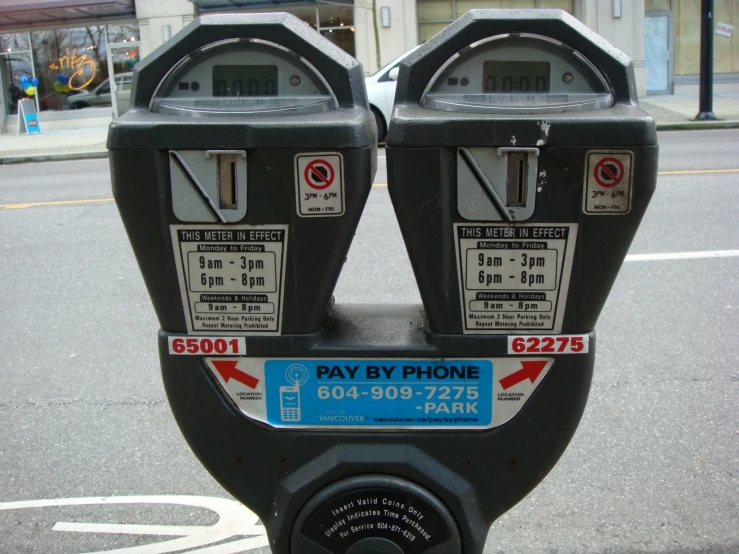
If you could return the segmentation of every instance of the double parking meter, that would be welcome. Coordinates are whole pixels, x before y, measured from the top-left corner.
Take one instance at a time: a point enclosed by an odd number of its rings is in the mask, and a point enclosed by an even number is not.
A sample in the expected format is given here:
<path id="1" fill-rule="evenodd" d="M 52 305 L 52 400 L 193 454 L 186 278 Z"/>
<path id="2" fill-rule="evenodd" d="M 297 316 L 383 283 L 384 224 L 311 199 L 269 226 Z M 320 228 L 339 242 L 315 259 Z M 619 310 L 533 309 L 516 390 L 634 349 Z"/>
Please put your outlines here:
<path id="1" fill-rule="evenodd" d="M 589 390 L 595 354 L 594 325 L 655 187 L 657 151 L 654 122 L 636 106 L 633 72 L 627 58 L 562 11 L 471 11 L 402 62 L 387 149 L 389 189 L 424 305 L 334 305 L 332 294 L 375 174 L 376 134 L 358 63 L 294 17 L 283 14 L 203 16 L 136 67 L 131 110 L 112 124 L 109 139 L 114 195 L 160 323 L 159 344 L 163 381 L 174 416 L 194 453 L 221 485 L 262 519 L 274 554 L 480 554 L 492 522 L 531 491 L 557 462 L 579 423 Z"/>

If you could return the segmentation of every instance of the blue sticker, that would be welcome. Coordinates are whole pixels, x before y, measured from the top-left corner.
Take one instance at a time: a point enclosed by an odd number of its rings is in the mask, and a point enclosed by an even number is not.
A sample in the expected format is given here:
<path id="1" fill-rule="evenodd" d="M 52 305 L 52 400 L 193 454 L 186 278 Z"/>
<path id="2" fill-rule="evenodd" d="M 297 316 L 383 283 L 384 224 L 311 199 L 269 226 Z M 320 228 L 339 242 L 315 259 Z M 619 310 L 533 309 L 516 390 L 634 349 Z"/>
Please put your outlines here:
<path id="1" fill-rule="evenodd" d="M 275 426 L 387 427 L 452 428 L 489 427 L 492 421 L 493 366 L 492 360 L 336 360 L 280 360 L 265 360 L 265 379 L 268 423 Z"/>
<path id="2" fill-rule="evenodd" d="M 38 117 L 38 115 L 34 113 L 32 114 L 24 114 L 24 120 L 27 132 L 27 134 L 40 134 L 41 132 Z"/>

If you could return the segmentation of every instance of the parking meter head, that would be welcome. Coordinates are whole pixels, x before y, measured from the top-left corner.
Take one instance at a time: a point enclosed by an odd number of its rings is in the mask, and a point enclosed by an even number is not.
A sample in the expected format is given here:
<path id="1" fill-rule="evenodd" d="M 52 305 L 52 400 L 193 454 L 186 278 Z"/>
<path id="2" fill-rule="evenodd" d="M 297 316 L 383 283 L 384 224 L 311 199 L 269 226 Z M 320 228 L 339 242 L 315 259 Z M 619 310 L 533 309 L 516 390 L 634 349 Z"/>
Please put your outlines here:
<path id="1" fill-rule="evenodd" d="M 331 304 L 331 297 L 374 177 L 376 141 L 360 63 L 291 14 L 232 14 L 200 17 L 136 66 L 133 82 L 133 108 L 111 124 L 109 138 L 114 195 L 163 329 L 173 332 L 220 332 L 271 335 L 317 331 Z"/>
<path id="2" fill-rule="evenodd" d="M 566 333 L 592 330 L 656 185 L 657 142 L 654 121 L 638 107 L 632 62 L 622 53 L 562 10 L 471 10 L 402 61 L 387 146 L 389 189 L 432 330 L 442 333 L 504 334 L 509 332 Z M 475 239 L 542 238 L 560 231 L 543 231 L 541 226 L 566 225 L 567 243 L 533 241 L 514 258 L 488 248 L 521 247 L 523 242 L 474 244 Z"/>
<path id="3" fill-rule="evenodd" d="M 265 42 L 280 46 L 293 57 L 298 64 L 300 60 L 306 61 L 314 68 L 319 79 L 324 79 L 341 107 L 353 106 L 367 107 L 367 100 L 362 69 L 358 61 L 331 42 L 321 36 L 299 19 L 287 13 L 264 13 L 260 14 L 225 14 L 201 16 L 140 62 L 135 66 L 132 94 L 134 108 L 148 110 L 164 77 L 192 58 L 206 53 L 210 46 L 226 42 L 237 42 L 245 40 L 255 42 Z M 208 75 L 198 96 L 207 97 L 213 80 L 213 75 Z M 240 63 L 249 60 L 251 56 L 244 56 Z M 248 94 L 248 88 L 244 88 L 244 95 Z M 286 82 L 293 75 L 286 75 Z"/>

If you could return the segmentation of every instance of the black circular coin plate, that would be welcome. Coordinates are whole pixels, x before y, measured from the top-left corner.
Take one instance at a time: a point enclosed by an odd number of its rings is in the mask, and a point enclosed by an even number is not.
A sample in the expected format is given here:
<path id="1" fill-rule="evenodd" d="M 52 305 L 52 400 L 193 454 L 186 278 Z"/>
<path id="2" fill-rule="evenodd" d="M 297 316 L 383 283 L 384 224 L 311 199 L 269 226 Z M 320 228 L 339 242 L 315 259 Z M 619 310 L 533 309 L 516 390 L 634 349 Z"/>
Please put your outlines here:
<path id="1" fill-rule="evenodd" d="M 366 539 L 375 538 L 386 539 L 398 546 L 404 554 L 421 554 L 450 540 L 452 533 L 447 517 L 441 514 L 437 507 L 416 495 L 406 491 L 379 487 L 375 488 L 360 488 L 334 496 L 323 503 L 311 513 L 302 528 L 302 535 L 334 554 L 344 554 L 355 544 Z"/>

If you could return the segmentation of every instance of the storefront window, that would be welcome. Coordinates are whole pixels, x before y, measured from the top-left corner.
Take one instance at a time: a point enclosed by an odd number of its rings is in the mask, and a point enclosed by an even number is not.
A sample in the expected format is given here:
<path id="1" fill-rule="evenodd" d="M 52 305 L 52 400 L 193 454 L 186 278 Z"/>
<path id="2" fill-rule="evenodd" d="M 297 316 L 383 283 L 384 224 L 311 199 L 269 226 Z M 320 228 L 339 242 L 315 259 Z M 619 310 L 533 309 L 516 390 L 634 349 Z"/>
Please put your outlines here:
<path id="1" fill-rule="evenodd" d="M 111 96 L 107 82 L 109 75 L 106 41 L 106 27 L 100 24 L 82 27 L 36 31 L 29 33 L 7 34 L 0 35 L 0 68 L 6 102 L 6 113 L 11 114 L 17 113 L 17 101 L 27 96 L 20 87 L 20 76 L 36 77 L 39 81 L 36 91 L 40 111 L 59 111 L 97 107 L 111 107 Z M 139 58 L 139 49 L 135 43 L 129 47 L 115 49 L 112 56 L 116 75 L 130 72 Z M 108 41 L 124 44 L 136 42 L 139 38 L 137 23 L 107 25 Z"/>
<path id="2" fill-rule="evenodd" d="M 719 74 L 724 73 L 739 73 L 739 34 L 736 30 L 739 26 L 739 3 L 735 0 L 715 0 L 714 9 L 714 27 L 721 23 L 731 25 L 735 28 L 730 37 L 726 37 L 726 33 L 714 33 L 714 72 Z"/>
<path id="3" fill-rule="evenodd" d="M 700 56 L 701 34 L 700 28 L 701 14 L 701 0 L 674 0 L 674 43 L 675 47 L 674 70 L 675 75 L 700 75 Z M 735 0 L 715 0 L 714 7 L 714 27 L 720 23 L 732 25 L 735 29 L 730 38 L 718 33 L 713 33 L 714 49 L 714 74 L 739 73 L 739 34 L 735 31 L 739 23 L 739 6 Z"/>
<path id="4" fill-rule="evenodd" d="M 670 11 L 670 0 L 646 0 L 645 5 L 645 11 Z"/>
<path id="5" fill-rule="evenodd" d="M 417 12 L 419 28 L 419 38 L 421 43 L 425 42 L 443 29 L 455 19 L 461 17 L 472 9 L 491 9 L 500 8 L 515 9 L 538 8 L 559 8 L 573 14 L 573 0 L 417 0 Z"/>
<path id="6" fill-rule="evenodd" d="M 136 42 L 139 37 L 139 31 L 137 23 L 129 23 L 127 24 L 107 25 L 108 41 L 110 43 L 119 43 Z"/>
<path id="7" fill-rule="evenodd" d="M 24 98 L 28 98 L 23 89 L 20 83 L 20 78 L 25 75 L 30 77 L 32 75 L 31 68 L 31 58 L 29 53 L 11 53 L 6 50 L 5 54 L 0 57 L 2 76 L 2 82 L 4 86 L 6 110 L 6 114 L 16 114 L 18 101 Z"/>
<path id="8" fill-rule="evenodd" d="M 8 34 L 0 35 L 0 53 L 5 53 L 23 51 L 29 51 L 28 33 L 18 33 L 16 34 Z"/>
<path id="9" fill-rule="evenodd" d="M 0 35 L 0 75 L 4 90 L 5 100 L 5 110 L 7 114 L 16 114 L 18 101 L 27 97 L 20 84 L 20 78 L 24 75 L 31 77 L 31 59 L 29 48 L 28 33 Z"/>
<path id="10" fill-rule="evenodd" d="M 37 77 L 39 81 L 38 91 L 40 111 L 76 109 L 90 107 L 110 107 L 110 95 L 101 94 L 96 89 L 108 76 L 106 54 L 105 31 L 104 26 L 91 26 L 85 27 L 31 32 L 31 38 Z"/>

